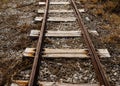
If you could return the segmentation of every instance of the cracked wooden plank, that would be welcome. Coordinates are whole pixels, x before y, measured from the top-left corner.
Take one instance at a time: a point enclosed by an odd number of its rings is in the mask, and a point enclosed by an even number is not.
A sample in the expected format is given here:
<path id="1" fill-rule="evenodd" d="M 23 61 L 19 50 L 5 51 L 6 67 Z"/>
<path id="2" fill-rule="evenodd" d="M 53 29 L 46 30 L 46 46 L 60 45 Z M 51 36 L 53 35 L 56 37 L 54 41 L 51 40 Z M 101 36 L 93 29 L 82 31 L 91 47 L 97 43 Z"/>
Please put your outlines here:
<path id="1" fill-rule="evenodd" d="M 44 48 L 42 52 L 43 55 L 41 56 L 48 58 L 90 58 L 88 54 L 88 50 L 86 49 L 52 49 Z M 35 48 L 26 48 L 24 52 L 23 51 L 23 56 L 26 57 L 34 57 L 35 53 Z M 110 55 L 107 49 L 97 49 L 97 52 L 98 54 L 101 58 L 106 57 L 110 57 Z"/>
<path id="2" fill-rule="evenodd" d="M 45 36 L 48 37 L 80 37 L 81 35 L 81 31 L 46 31 Z M 31 30 L 30 35 L 28 35 L 32 38 L 38 38 L 40 34 L 40 30 Z M 99 36 L 98 32 L 95 30 L 89 30 L 89 34 L 90 33 L 94 35 Z"/>
<path id="3" fill-rule="evenodd" d="M 84 84 L 72 84 L 59 82 L 47 82 L 43 81 L 45 82 L 41 81 L 38 81 L 38 85 L 41 86 L 99 86 L 99 84 L 92 84 L 88 83 Z M 20 86 L 27 86 L 28 85 L 28 81 L 26 80 L 14 80 L 11 82 L 15 83 Z"/>
<path id="4" fill-rule="evenodd" d="M 50 2 L 51 5 L 66 5 L 70 4 L 70 2 Z M 45 2 L 39 2 L 39 5 L 45 5 Z"/>
<path id="5" fill-rule="evenodd" d="M 72 10 L 49 10 L 49 13 L 71 13 L 75 11 Z M 38 13 L 44 13 L 46 11 L 44 10 L 38 9 Z M 85 9 L 79 9 L 79 12 L 83 13 L 84 11 L 85 13 Z"/>
<path id="6" fill-rule="evenodd" d="M 59 22 L 71 22 L 76 21 L 76 18 L 74 17 L 50 17 L 46 20 L 48 21 Z M 35 21 L 42 21 L 43 19 L 43 17 L 35 17 Z"/>

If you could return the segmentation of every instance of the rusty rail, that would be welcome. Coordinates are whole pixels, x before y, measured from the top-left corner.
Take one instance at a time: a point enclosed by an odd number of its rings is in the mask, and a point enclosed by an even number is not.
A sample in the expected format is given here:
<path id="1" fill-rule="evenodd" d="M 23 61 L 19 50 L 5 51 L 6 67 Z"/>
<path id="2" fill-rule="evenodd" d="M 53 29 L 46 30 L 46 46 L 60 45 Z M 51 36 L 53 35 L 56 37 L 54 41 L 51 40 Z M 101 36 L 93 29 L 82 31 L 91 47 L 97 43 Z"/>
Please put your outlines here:
<path id="1" fill-rule="evenodd" d="M 42 57 L 42 53 L 41 53 L 43 46 L 44 33 L 45 31 L 47 18 L 49 6 L 49 0 L 46 0 L 46 4 L 44 17 L 42 22 L 41 31 L 39 37 L 39 39 L 37 45 L 35 56 L 32 68 L 32 70 L 30 78 L 28 85 L 29 86 L 37 86 L 37 80 L 38 82 L 37 78 L 38 80 L 39 71 L 40 61 Z"/>
<path id="2" fill-rule="evenodd" d="M 100 85 L 109 86 L 110 86 L 110 84 L 105 74 L 101 64 L 100 61 L 98 54 L 97 55 L 96 50 L 89 35 L 88 31 L 85 27 L 83 22 L 82 21 L 81 15 L 80 12 L 79 12 L 75 2 L 73 1 L 75 0 L 71 0 L 71 5 L 73 6 L 77 19 L 79 25 L 82 29 L 80 30 L 82 30 L 82 34 L 86 43 L 87 46 L 89 50 L 89 52 L 92 62 L 93 65 L 96 73 L 97 75 L 98 80 L 100 83 Z"/>

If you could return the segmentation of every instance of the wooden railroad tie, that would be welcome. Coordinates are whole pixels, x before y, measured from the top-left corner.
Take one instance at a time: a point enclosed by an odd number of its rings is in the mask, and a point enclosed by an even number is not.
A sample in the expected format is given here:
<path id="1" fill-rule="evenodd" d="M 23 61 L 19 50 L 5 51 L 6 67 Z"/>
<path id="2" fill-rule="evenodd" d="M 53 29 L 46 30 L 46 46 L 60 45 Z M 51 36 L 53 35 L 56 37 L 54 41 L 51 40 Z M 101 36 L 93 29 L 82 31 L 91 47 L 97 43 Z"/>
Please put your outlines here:
<path id="1" fill-rule="evenodd" d="M 48 37 L 80 37 L 81 35 L 81 31 L 46 31 L 45 36 Z M 40 34 L 40 30 L 31 30 L 30 35 L 28 35 L 32 38 L 38 38 Z M 89 34 L 90 33 L 96 36 L 99 36 L 98 32 L 95 30 L 89 30 Z"/>
<path id="2" fill-rule="evenodd" d="M 41 86 L 99 86 L 99 84 L 89 84 L 91 83 L 83 84 L 72 84 L 59 82 L 44 82 L 38 81 L 38 85 Z M 28 81 L 26 80 L 13 80 L 13 83 L 15 83 L 19 85 L 20 86 L 27 86 L 28 85 Z"/>
<path id="3" fill-rule="evenodd" d="M 72 10 L 49 10 L 49 13 L 71 13 L 75 11 Z M 44 13 L 46 11 L 44 10 L 38 9 L 38 13 Z M 85 11 L 85 9 L 79 9 L 79 12 L 84 13 Z"/>
<path id="4" fill-rule="evenodd" d="M 76 21 L 76 17 L 50 17 L 46 20 L 48 21 L 51 22 L 49 21 L 54 22 L 71 22 Z M 43 19 L 43 17 L 35 17 L 35 21 L 38 22 L 42 21 Z"/>
<path id="5" fill-rule="evenodd" d="M 86 49 L 53 49 L 45 48 L 44 50 L 43 48 L 42 56 L 45 58 L 90 58 L 88 54 L 88 50 Z M 26 48 L 24 52 L 23 53 L 23 57 L 34 57 L 36 49 L 34 48 Z M 106 57 L 110 57 L 110 55 L 107 49 L 98 49 L 97 51 L 98 55 L 102 58 Z"/>
<path id="6" fill-rule="evenodd" d="M 69 2 L 50 2 L 50 5 L 69 5 L 71 3 Z M 39 2 L 39 5 L 45 5 L 47 3 L 43 2 Z"/>

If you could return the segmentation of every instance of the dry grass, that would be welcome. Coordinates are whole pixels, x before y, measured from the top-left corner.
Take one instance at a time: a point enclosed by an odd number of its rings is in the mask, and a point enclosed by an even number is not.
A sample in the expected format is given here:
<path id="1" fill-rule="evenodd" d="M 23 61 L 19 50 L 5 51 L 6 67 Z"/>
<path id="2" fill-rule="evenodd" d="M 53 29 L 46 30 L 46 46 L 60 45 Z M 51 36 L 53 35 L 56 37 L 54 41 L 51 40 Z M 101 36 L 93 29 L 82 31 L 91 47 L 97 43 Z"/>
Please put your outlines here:
<path id="1" fill-rule="evenodd" d="M 5 3 L 9 1 L 10 0 L 0 0 L 0 3 Z"/>
<path id="2" fill-rule="evenodd" d="M 0 0 L 0 8 L 2 8 L 2 5 L 9 2 L 10 1 L 12 0 Z"/>
<path id="3" fill-rule="evenodd" d="M 108 21 L 112 24 L 110 25 L 119 26 L 120 24 L 120 16 L 114 13 L 110 14 L 109 13 L 105 13 L 103 17 L 103 19 Z M 119 28 L 119 27 L 118 26 L 118 28 Z"/>
<path id="4" fill-rule="evenodd" d="M 97 3 L 99 1 L 97 0 L 91 0 L 92 3 Z"/>
<path id="5" fill-rule="evenodd" d="M 102 26 L 102 28 L 107 30 L 111 33 L 107 35 L 105 35 L 107 36 L 102 38 L 104 43 L 111 43 L 115 44 L 113 43 L 120 44 L 120 16 L 117 16 L 119 15 L 112 13 L 114 14 L 106 14 L 103 18 L 108 21 L 109 21 L 110 24 L 108 24 L 104 26 Z"/>
<path id="6" fill-rule="evenodd" d="M 85 5 L 89 10 L 90 8 L 90 11 L 93 15 L 98 16 L 100 16 L 104 20 L 108 22 L 109 22 L 109 23 L 102 25 L 101 28 L 110 32 L 110 34 L 106 34 L 105 37 L 101 37 L 102 42 L 107 43 L 118 43 L 116 44 L 120 43 L 120 18 L 119 13 L 114 13 L 113 10 L 118 10 L 119 6 L 118 6 L 120 2 L 119 0 L 89 0 L 87 4 Z M 84 0 L 80 0 L 82 1 Z M 117 6 L 117 9 L 116 8 Z"/>
<path id="7" fill-rule="evenodd" d="M 86 3 L 88 1 L 86 0 L 80 0 L 81 3 Z"/>
<path id="8" fill-rule="evenodd" d="M 109 44 L 113 43 L 111 44 L 115 43 L 113 44 L 119 44 L 120 42 L 120 29 L 115 29 L 111 30 L 111 33 L 102 38 L 101 37 L 102 42 L 107 43 L 111 43 Z"/>
<path id="9" fill-rule="evenodd" d="M 101 8 L 96 9 L 95 11 L 93 11 L 95 15 L 102 16 L 105 14 L 104 10 Z"/>
<path id="10" fill-rule="evenodd" d="M 105 0 L 107 1 L 103 0 L 80 0 L 81 2 L 85 4 L 87 2 L 89 3 L 85 5 L 87 6 L 86 7 L 89 9 L 93 9 L 92 12 L 94 15 L 103 16 L 104 16 L 104 15 L 106 12 L 109 13 L 113 12 L 115 10 L 119 10 L 119 5 L 120 1 L 116 0 L 110 1 L 112 0 Z"/>
<path id="11" fill-rule="evenodd" d="M 117 14 L 112 14 L 109 18 L 108 20 L 112 22 L 117 25 L 119 25 L 120 23 L 120 16 L 116 15 Z"/>
<path id="12" fill-rule="evenodd" d="M 33 26 L 29 24 L 26 24 L 26 23 L 22 25 L 17 27 L 20 31 L 20 33 L 27 33 Z"/>
<path id="13" fill-rule="evenodd" d="M 114 9 L 116 7 L 117 3 L 115 2 L 109 1 L 103 4 L 103 6 L 105 11 L 110 11 Z"/>
<path id="14" fill-rule="evenodd" d="M 111 28 L 111 26 L 109 25 L 102 25 L 101 28 L 106 30 L 110 30 Z"/>
<path id="15" fill-rule="evenodd" d="M 104 16 L 105 13 L 108 12 L 106 13 L 113 11 L 111 10 L 115 10 L 113 9 L 115 8 L 117 4 L 115 2 L 109 1 L 108 2 L 101 4 L 100 4 L 96 6 L 96 10 L 92 12 L 96 15 L 99 15 Z"/>
<path id="16" fill-rule="evenodd" d="M 99 1 L 97 0 L 80 0 L 80 2 L 85 3 L 89 1 L 92 3 L 97 3 Z"/>

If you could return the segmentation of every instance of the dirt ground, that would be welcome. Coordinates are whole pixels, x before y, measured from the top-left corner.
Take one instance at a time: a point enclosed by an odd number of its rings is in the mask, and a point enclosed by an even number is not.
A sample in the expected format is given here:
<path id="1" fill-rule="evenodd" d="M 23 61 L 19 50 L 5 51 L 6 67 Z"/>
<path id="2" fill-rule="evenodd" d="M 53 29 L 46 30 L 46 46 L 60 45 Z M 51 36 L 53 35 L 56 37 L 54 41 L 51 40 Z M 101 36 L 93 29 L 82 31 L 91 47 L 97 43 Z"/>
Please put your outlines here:
<path id="1" fill-rule="evenodd" d="M 0 84 L 4 84 L 8 82 L 9 82 L 10 79 L 12 75 L 16 72 L 14 68 L 16 68 L 16 64 L 17 65 L 21 64 L 19 65 L 25 64 L 23 63 L 25 62 L 21 63 L 22 59 L 22 53 L 24 49 L 28 46 L 33 45 L 31 39 L 30 41 L 28 37 L 27 39 L 27 35 L 29 34 L 30 30 L 34 28 L 38 28 L 38 26 L 34 24 L 34 23 L 33 19 L 36 14 L 35 15 L 35 10 L 36 10 L 35 6 L 38 1 L 36 0 L 4 0 L 0 2 Z M 22 66 L 21 67 L 22 69 Z"/>
<path id="2" fill-rule="evenodd" d="M 11 77 L 14 75 L 19 74 L 17 73 L 23 74 L 21 71 L 25 69 L 28 69 L 24 72 L 28 73 L 30 72 L 28 68 L 32 67 L 32 60 L 30 59 L 24 59 L 22 58 L 22 54 L 25 48 L 28 47 L 36 47 L 37 40 L 33 41 L 29 38 L 28 37 L 29 34 L 32 29 L 38 29 L 40 28 L 40 24 L 38 24 L 34 23 L 34 17 L 37 16 L 36 10 L 39 8 L 38 4 L 39 0 L 2 0 L 0 3 L 0 86 L 5 86 L 3 85 L 9 86 L 11 82 Z M 119 86 L 120 84 L 120 32 L 120 24 L 119 19 L 120 15 L 115 13 L 107 13 L 103 10 L 98 11 L 102 5 L 94 2 L 91 2 L 95 0 L 90 0 L 90 2 L 81 2 L 82 6 L 79 7 L 83 7 L 86 9 L 86 13 L 82 15 L 85 25 L 90 29 L 94 29 L 98 31 L 100 35 L 99 37 L 93 36 L 91 37 L 94 39 L 94 43 L 96 48 L 107 48 L 112 56 L 109 58 L 101 59 L 101 61 L 106 72 L 109 78 L 112 85 L 115 86 Z M 82 60 L 78 59 L 66 61 L 65 59 L 63 60 L 59 59 L 55 60 L 50 60 L 44 59 L 43 64 L 41 68 L 42 72 L 40 72 L 41 78 L 42 76 L 41 80 L 46 81 L 57 81 L 61 79 L 65 82 L 72 83 L 85 83 L 87 82 L 96 83 L 95 74 L 93 71 L 90 60 Z M 44 41 L 48 43 L 44 47 L 57 48 L 63 47 L 64 48 L 70 46 L 70 48 L 77 48 L 69 44 L 70 42 L 75 43 L 76 43 L 76 47 L 77 43 L 81 43 L 82 40 L 78 39 L 73 39 L 76 41 L 71 41 L 72 39 L 65 41 L 65 39 L 56 39 L 48 38 Z M 84 48 L 84 44 L 80 44 L 79 46 L 78 44 L 79 48 Z M 59 43 L 63 45 L 58 47 Z M 54 46 L 51 44 L 55 43 L 55 45 Z M 79 75 L 83 73 L 83 76 Z M 53 70 L 56 69 L 55 71 L 50 71 Z M 80 79 L 76 79 L 78 78 L 78 75 Z M 50 24 L 51 28 L 48 29 L 51 29 L 52 27 Z M 61 22 L 61 26 L 63 25 Z M 54 41 L 58 41 L 58 43 L 56 42 Z M 76 29 L 78 28 L 77 26 Z M 91 74 L 92 76 L 89 75 Z"/>

